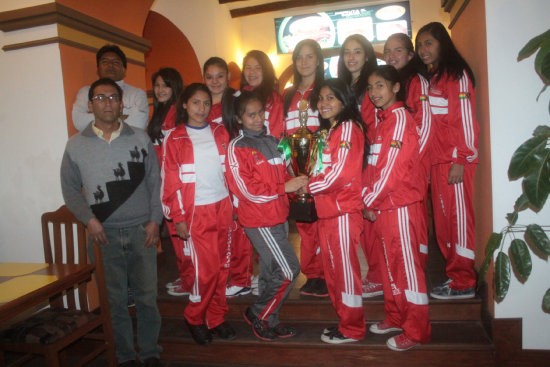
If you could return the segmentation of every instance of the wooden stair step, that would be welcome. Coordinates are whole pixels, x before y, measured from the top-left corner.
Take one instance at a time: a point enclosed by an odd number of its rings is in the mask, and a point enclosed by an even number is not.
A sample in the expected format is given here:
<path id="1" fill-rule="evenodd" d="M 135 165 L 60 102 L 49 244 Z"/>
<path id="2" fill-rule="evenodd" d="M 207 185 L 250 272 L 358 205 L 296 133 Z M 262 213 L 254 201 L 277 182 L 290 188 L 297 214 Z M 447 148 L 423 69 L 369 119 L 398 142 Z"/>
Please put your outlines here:
<path id="1" fill-rule="evenodd" d="M 280 319 L 287 320 L 334 321 L 338 319 L 329 297 L 320 298 L 300 295 L 298 289 L 293 289 L 283 305 L 280 312 Z M 480 297 L 475 299 L 449 301 L 443 300 L 430 299 L 430 320 L 435 321 L 451 320 L 464 321 L 481 320 L 481 309 L 482 305 Z M 158 304 L 162 317 L 181 317 L 183 310 L 188 302 L 188 296 L 178 297 L 169 296 L 165 293 L 158 296 Z M 377 321 L 384 319 L 384 303 L 383 296 L 380 296 L 362 300 L 366 321 Z M 238 318 L 245 309 L 254 302 L 256 297 L 252 295 L 245 295 L 228 300 L 229 310 L 226 318 Z"/>
<path id="2" fill-rule="evenodd" d="M 432 322 L 432 341 L 404 353 L 390 351 L 385 344 L 388 337 L 398 334 L 377 335 L 367 332 L 366 338 L 360 342 L 337 345 L 326 344 L 320 340 L 320 334 L 325 327 L 335 325 L 325 322 L 301 321 L 287 322 L 298 330 L 298 334 L 292 338 L 268 342 L 258 340 L 253 334 L 251 328 L 242 318 L 228 320 L 237 331 L 237 338 L 232 341 L 225 341 L 215 337 L 213 344 L 205 347 L 197 345 L 192 339 L 182 318 L 164 318 L 159 342 L 164 349 L 162 360 L 176 360 L 199 366 L 216 365 L 233 366 L 344 366 L 372 364 L 378 366 L 443 366 L 449 367 L 469 365 L 484 366 L 493 366 L 493 344 L 479 321 L 452 321 L 448 322 L 438 321 Z"/>

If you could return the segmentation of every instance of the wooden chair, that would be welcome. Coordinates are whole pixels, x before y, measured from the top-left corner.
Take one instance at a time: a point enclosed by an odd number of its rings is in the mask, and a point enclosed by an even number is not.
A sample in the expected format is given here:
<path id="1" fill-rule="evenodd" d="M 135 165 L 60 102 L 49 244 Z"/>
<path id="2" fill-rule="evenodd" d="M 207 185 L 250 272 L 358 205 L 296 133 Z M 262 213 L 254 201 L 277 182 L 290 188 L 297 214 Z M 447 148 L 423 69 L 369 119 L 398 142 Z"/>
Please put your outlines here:
<path id="1" fill-rule="evenodd" d="M 116 359 L 106 286 L 100 246 L 94 243 L 94 252 L 96 263 L 95 273 L 99 298 L 99 309 L 90 313 L 88 299 L 88 283 L 74 285 L 71 289 L 50 299 L 50 308 L 39 312 L 27 320 L 40 318 L 40 314 L 45 312 L 50 314 L 61 315 L 58 324 L 65 323 L 68 317 L 78 318 L 78 322 L 73 322 L 72 326 L 79 325 L 65 335 L 58 336 L 57 340 L 49 340 L 47 344 L 36 342 L 21 341 L 2 342 L 0 346 L 2 350 L 28 354 L 12 364 L 13 366 L 32 359 L 34 355 L 43 355 L 48 367 L 59 367 L 66 356 L 65 349 L 77 341 L 83 339 L 95 339 L 94 343 L 88 342 L 86 346 L 96 346 L 91 350 L 86 347 L 87 354 L 80 358 L 78 362 L 71 362 L 71 366 L 82 366 L 105 352 L 109 366 L 116 366 Z M 59 263 L 76 264 L 87 263 L 86 236 L 86 229 L 65 206 L 61 206 L 57 211 L 44 213 L 41 218 L 45 259 L 47 263 Z M 77 311 L 77 299 L 81 309 Z M 49 232 L 51 223 L 53 235 Z M 67 306 L 63 307 L 65 297 Z M 76 227 L 76 243 L 74 233 Z"/>

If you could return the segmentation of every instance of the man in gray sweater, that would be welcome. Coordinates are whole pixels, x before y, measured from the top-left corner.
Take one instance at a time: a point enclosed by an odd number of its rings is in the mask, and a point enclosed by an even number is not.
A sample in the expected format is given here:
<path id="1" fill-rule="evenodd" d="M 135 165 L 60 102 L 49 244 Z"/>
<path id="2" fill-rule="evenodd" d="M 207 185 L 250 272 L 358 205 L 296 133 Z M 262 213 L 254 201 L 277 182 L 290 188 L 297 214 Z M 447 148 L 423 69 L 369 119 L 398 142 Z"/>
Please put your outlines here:
<path id="1" fill-rule="evenodd" d="M 122 89 L 111 79 L 99 79 L 89 88 L 88 105 L 95 118 L 86 128 L 68 141 L 61 165 L 61 182 L 64 199 L 67 206 L 76 217 L 86 225 L 89 235 L 89 254 L 93 241 L 102 245 L 104 267 L 118 362 L 123 365 L 131 366 L 136 364 L 132 323 L 127 307 L 128 285 L 136 291 L 135 301 L 137 310 L 137 339 L 139 347 L 139 358 L 147 366 L 160 366 L 159 357 L 160 347 L 157 343 L 161 320 L 156 301 L 157 283 L 156 245 L 159 239 L 159 225 L 162 219 L 159 166 L 153 145 L 144 131 L 130 126 L 120 119 L 123 108 Z"/>

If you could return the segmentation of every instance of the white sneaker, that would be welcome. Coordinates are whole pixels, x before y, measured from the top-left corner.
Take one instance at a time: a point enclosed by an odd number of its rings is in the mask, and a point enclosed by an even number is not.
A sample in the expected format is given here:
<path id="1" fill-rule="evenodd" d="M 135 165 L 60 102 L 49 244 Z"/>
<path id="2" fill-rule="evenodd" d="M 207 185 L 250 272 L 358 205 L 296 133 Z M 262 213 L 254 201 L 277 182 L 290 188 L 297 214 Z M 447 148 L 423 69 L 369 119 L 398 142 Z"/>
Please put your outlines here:
<path id="1" fill-rule="evenodd" d="M 249 287 L 234 286 L 230 286 L 226 288 L 226 297 L 230 298 L 245 295 L 251 293 L 251 288 Z"/>
<path id="2" fill-rule="evenodd" d="M 358 340 L 346 337 L 337 330 L 335 331 L 330 331 L 327 333 L 323 333 L 321 336 L 321 340 L 324 342 L 331 344 L 340 344 L 344 343 L 357 342 Z"/>
<path id="3" fill-rule="evenodd" d="M 177 279 L 171 282 L 169 282 L 164 286 L 169 289 L 180 287 L 182 286 L 182 282 L 181 278 L 177 278 Z"/>

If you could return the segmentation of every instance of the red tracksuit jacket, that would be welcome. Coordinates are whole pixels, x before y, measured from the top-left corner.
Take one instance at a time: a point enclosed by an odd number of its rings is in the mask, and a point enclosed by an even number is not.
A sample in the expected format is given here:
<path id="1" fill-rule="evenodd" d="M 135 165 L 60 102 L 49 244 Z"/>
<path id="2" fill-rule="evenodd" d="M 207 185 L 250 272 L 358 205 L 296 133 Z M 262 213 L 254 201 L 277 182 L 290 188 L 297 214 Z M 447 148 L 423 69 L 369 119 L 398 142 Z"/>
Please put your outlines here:
<path id="1" fill-rule="evenodd" d="M 241 128 L 238 136 L 231 141 L 229 145 L 226 163 L 226 176 L 230 191 L 239 200 L 236 204 L 238 219 L 242 226 L 250 228 L 269 227 L 283 223 L 287 220 L 289 205 L 285 190 L 285 182 L 289 178 L 282 155 L 277 149 L 278 143 L 276 138 L 266 134 L 266 128 L 261 132 L 255 132 Z"/>
<path id="2" fill-rule="evenodd" d="M 423 200 L 425 190 L 424 185 L 423 170 L 419 168 L 419 147 L 416 122 L 404 107 L 402 102 L 397 102 L 385 111 L 379 111 L 378 116 L 379 121 L 376 128 L 373 143 L 370 147 L 367 170 L 365 176 L 365 187 L 363 191 L 363 200 L 367 209 L 372 210 L 387 210 L 402 207 Z"/>
<path id="3" fill-rule="evenodd" d="M 164 137 L 163 141 L 166 136 L 167 132 L 175 127 L 176 107 L 175 105 L 172 105 L 166 115 L 161 130 Z M 159 164 L 162 165 L 162 142 L 155 141 L 153 143 L 157 156 L 159 160 Z"/>
<path id="4" fill-rule="evenodd" d="M 429 87 L 429 83 L 421 74 L 416 74 L 411 79 L 408 86 L 406 100 L 406 104 L 412 117 L 415 121 L 417 126 L 417 130 L 419 137 L 419 147 L 421 155 L 426 150 L 430 143 L 432 124 L 432 119 L 430 107 L 428 99 Z"/>
<path id="5" fill-rule="evenodd" d="M 289 135 L 293 133 L 300 127 L 299 116 L 299 104 L 300 100 L 304 99 L 308 100 L 312 91 L 314 86 L 313 85 L 302 94 L 300 90 L 296 90 L 290 103 L 288 111 L 284 121 L 284 134 Z M 307 126 L 312 132 L 316 132 L 319 128 L 319 114 L 317 110 L 316 111 L 317 106 L 312 106 L 316 108 L 314 112 L 309 105 L 307 113 L 308 113 Z M 283 96 L 283 101 L 286 94 L 290 91 L 287 88 Z"/>
<path id="6" fill-rule="evenodd" d="M 185 125 L 183 123 L 174 129 L 168 131 L 163 143 L 163 161 L 161 170 L 162 184 L 161 192 L 163 208 L 165 217 L 172 220 L 176 223 L 186 221 L 189 228 L 191 228 L 195 204 L 195 185 L 196 179 L 195 172 L 195 165 L 192 142 L 189 136 Z M 225 159 L 229 137 L 227 132 L 222 124 L 210 123 L 210 127 L 212 131 L 218 150 L 221 168 L 225 171 Z"/>
<path id="7" fill-rule="evenodd" d="M 348 213 L 362 211 L 361 193 L 362 185 L 361 175 L 363 160 L 364 139 L 363 134 L 359 127 L 350 120 L 342 122 L 337 128 L 329 130 L 326 144 L 323 149 L 322 157 L 323 165 L 321 172 L 311 177 L 308 184 L 308 192 L 314 195 L 318 218 L 332 218 Z"/>
<path id="8" fill-rule="evenodd" d="M 454 79 L 444 74 L 436 84 L 432 83 L 428 94 L 433 118 L 433 137 L 431 145 L 431 152 L 432 164 L 447 163 L 451 162 L 464 165 L 478 162 L 478 149 L 479 127 L 476 117 L 475 110 L 475 90 L 465 70 L 459 79 Z M 432 76 L 431 81 L 435 80 L 436 76 Z"/>

